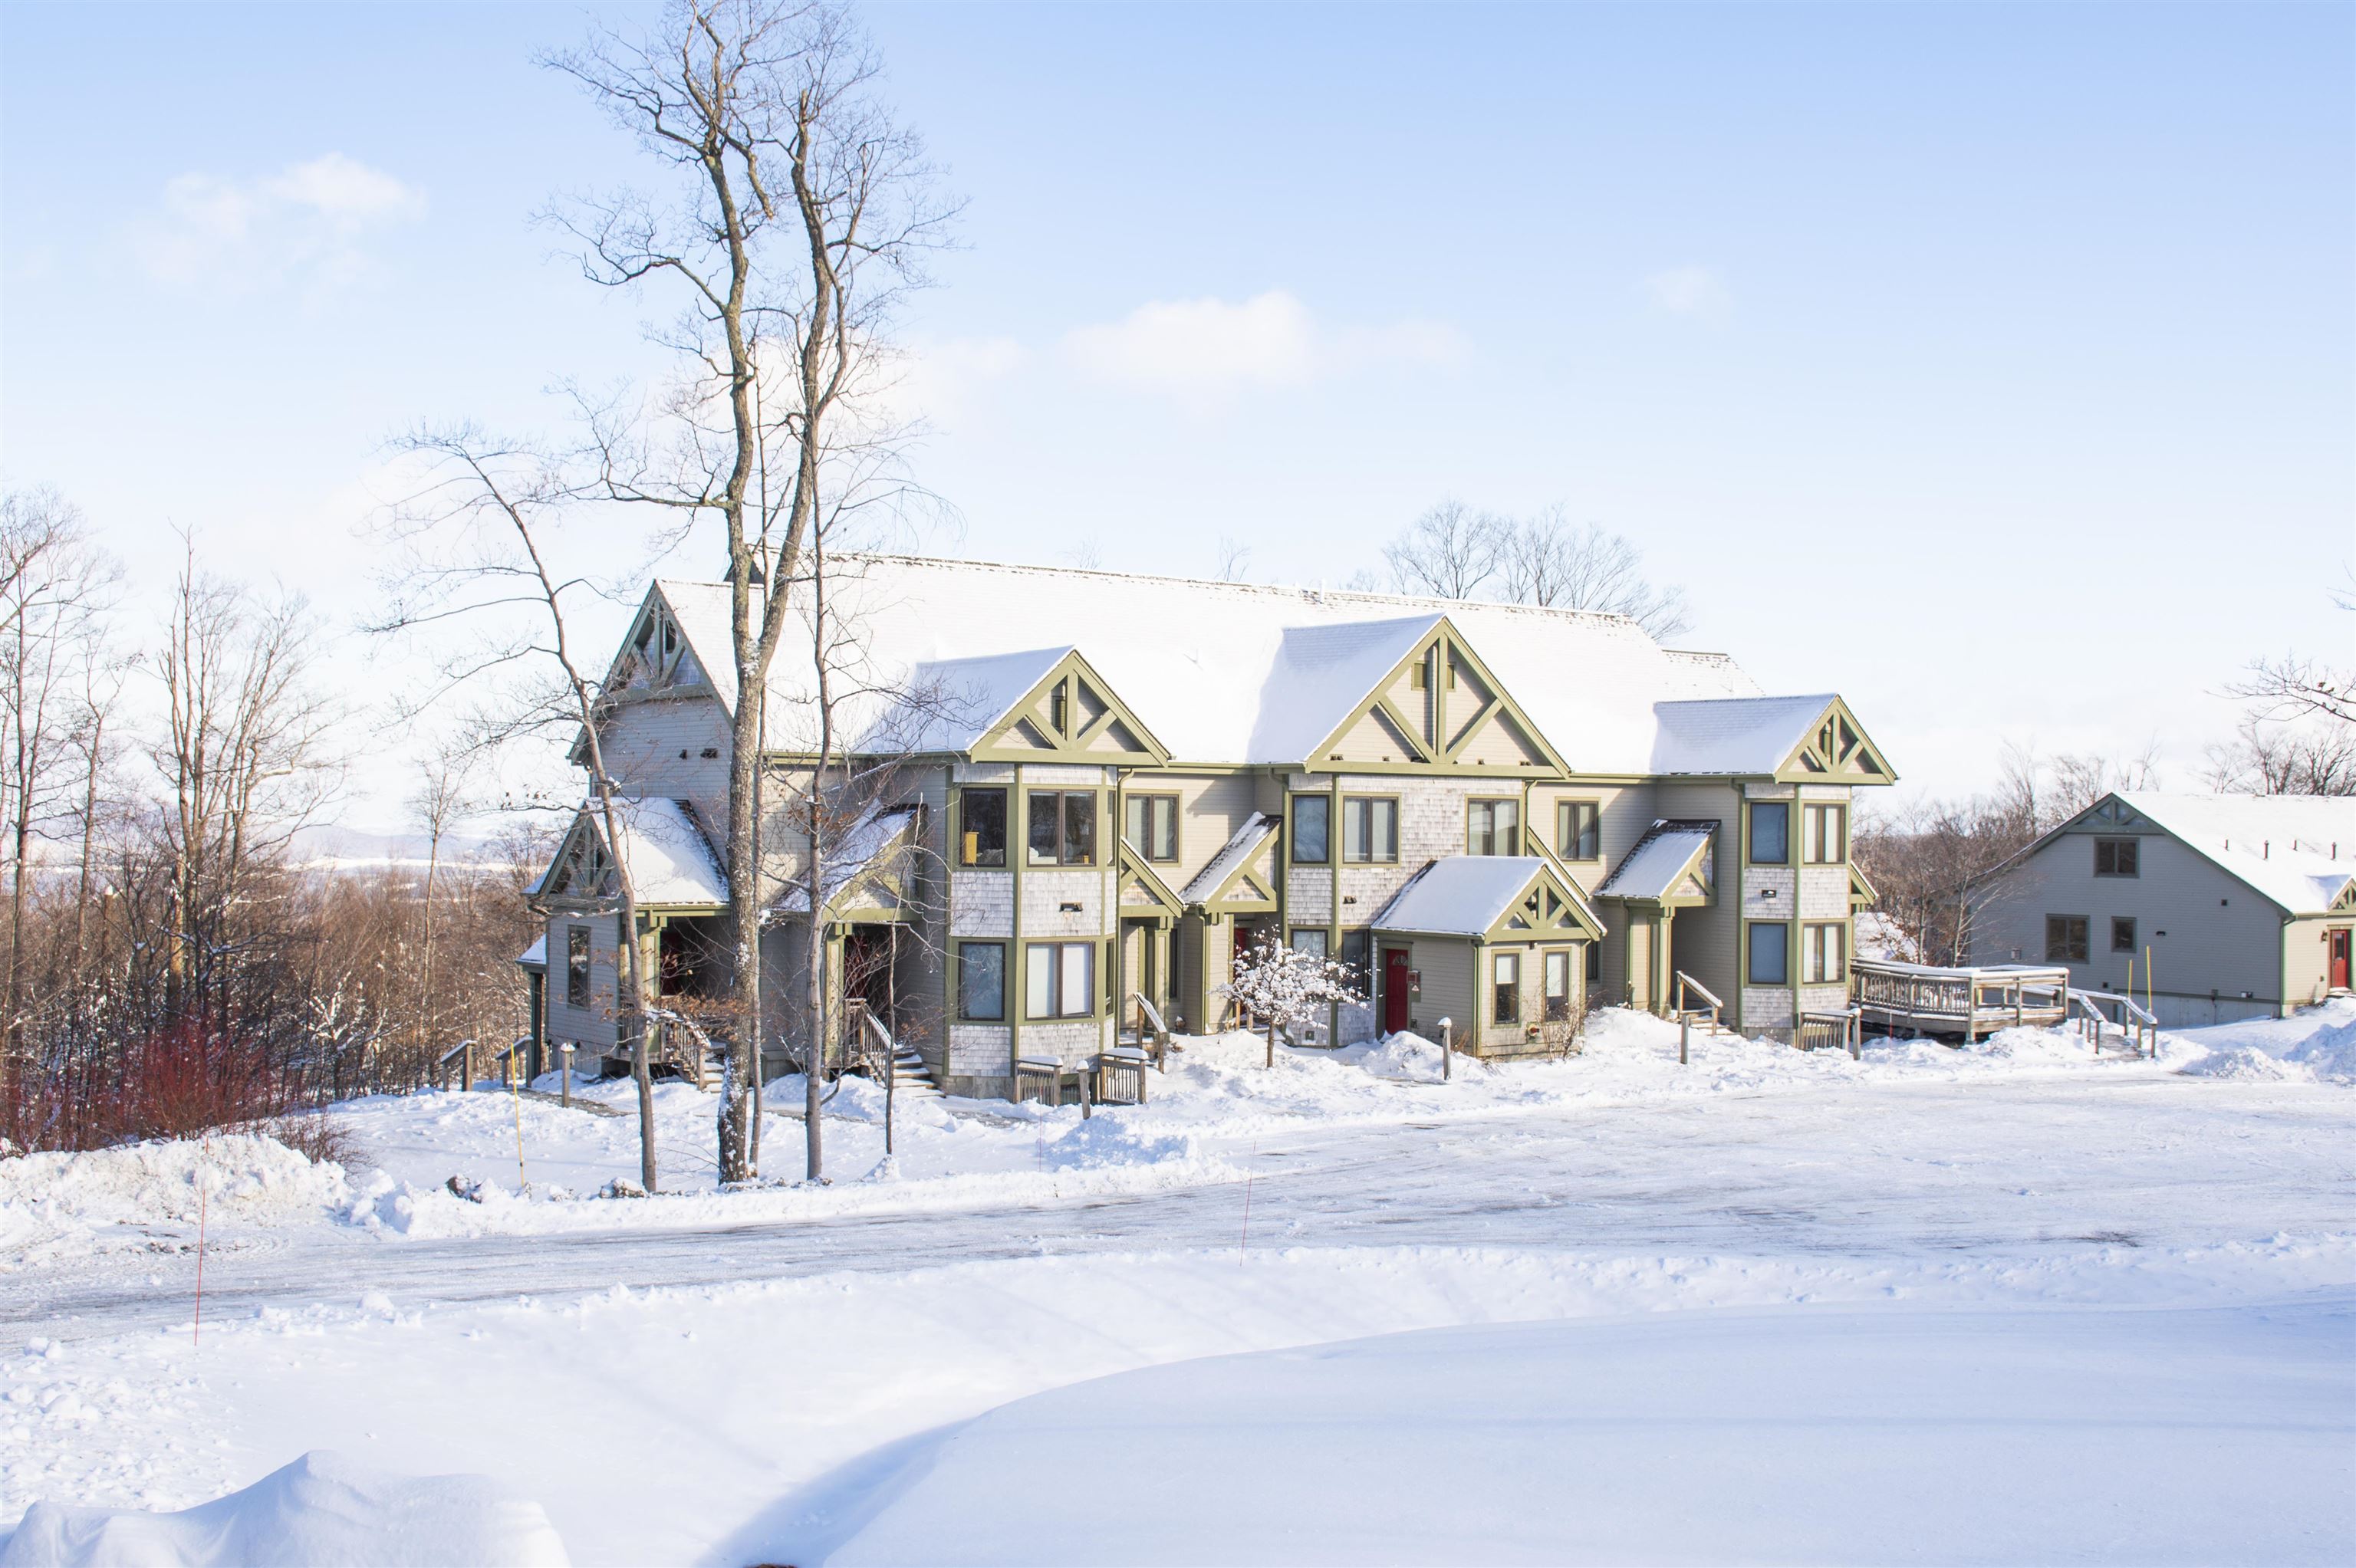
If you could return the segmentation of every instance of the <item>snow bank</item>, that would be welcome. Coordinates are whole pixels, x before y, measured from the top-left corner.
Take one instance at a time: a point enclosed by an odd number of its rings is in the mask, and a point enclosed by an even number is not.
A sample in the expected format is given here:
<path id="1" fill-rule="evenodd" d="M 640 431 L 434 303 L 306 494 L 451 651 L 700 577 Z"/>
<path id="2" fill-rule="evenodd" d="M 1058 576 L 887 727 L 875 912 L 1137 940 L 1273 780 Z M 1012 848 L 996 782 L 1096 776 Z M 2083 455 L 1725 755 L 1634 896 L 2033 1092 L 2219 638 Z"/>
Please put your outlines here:
<path id="1" fill-rule="evenodd" d="M 2348 1085 L 2356 1084 L 2356 999 L 2336 998 L 2321 1007 L 2303 1009 L 2286 1019 L 2257 1020 L 2171 1032 L 2169 1055 L 2179 1072 L 2197 1076 L 2254 1082 L 2309 1082 Z"/>
<path id="2" fill-rule="evenodd" d="M 2340 1563 L 2356 1546 L 2356 1370 L 2347 1332 L 2356 1291 L 2287 1305 L 2202 1309 L 1968 1310 L 1795 1308 L 1458 1328 L 1153 1367 L 1034 1395 L 915 1444 L 814 1505 L 837 1529 L 817 1553 L 830 1564 L 1225 1563 L 1901 1562 L 1987 1562 Z M 1051 1507 L 1009 1509 L 1005 1499 L 1037 1495 L 1038 1477 L 1098 1475 L 1108 1455 L 1141 1484 L 1057 1487 Z"/>
<path id="3" fill-rule="evenodd" d="M 511 1496 L 487 1477 L 465 1475 L 406 1477 L 368 1468 L 330 1452 L 314 1451 L 241 1491 L 180 1512 L 164 1513 L 35 1504 L 0 1551 L 0 1568 L 468 1568 L 489 1563 L 528 1568 L 566 1568 L 571 1559 L 540 1505 Z"/>
<path id="4" fill-rule="evenodd" d="M 348 1207 L 352 1198 L 343 1168 L 332 1164 L 316 1165 L 269 1136 L 222 1134 L 208 1140 L 156 1142 L 77 1153 L 36 1153 L 0 1160 L 0 1255 L 22 1263 L 70 1247 L 145 1243 L 154 1226 L 192 1227 L 198 1219 L 200 1183 L 206 1221 L 221 1226 L 273 1225 L 312 1221 Z"/>

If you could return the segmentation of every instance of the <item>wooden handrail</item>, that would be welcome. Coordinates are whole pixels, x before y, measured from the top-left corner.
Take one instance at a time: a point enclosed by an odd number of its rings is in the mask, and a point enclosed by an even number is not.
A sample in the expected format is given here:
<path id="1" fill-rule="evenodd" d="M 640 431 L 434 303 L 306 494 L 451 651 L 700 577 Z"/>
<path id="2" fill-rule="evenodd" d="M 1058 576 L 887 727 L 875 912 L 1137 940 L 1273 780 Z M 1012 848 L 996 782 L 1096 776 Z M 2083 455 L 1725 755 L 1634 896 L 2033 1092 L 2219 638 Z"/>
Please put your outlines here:
<path id="1" fill-rule="evenodd" d="M 1677 985 L 1684 989 L 1692 991 L 1704 998 L 1714 1011 L 1722 1011 L 1724 1007 L 1722 1000 L 1706 987 L 1681 971 L 1675 972 L 1675 979 Z M 1683 999 L 1681 995 L 1680 999 L 1681 1008 Z"/>

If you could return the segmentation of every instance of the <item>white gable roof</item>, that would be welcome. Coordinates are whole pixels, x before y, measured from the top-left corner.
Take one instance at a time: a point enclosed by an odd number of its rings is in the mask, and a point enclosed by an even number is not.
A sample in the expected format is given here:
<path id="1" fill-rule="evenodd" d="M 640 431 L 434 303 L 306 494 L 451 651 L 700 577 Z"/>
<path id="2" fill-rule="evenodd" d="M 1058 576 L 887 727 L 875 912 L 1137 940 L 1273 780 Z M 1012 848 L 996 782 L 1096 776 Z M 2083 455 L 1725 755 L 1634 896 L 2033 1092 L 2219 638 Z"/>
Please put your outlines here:
<path id="1" fill-rule="evenodd" d="M 1716 824 L 1657 820 L 1598 890 L 1597 896 L 1657 900 L 1667 896 L 1688 863 L 1712 842 Z"/>
<path id="2" fill-rule="evenodd" d="M 2356 875 L 2356 797 L 2270 796 L 2120 791 L 2116 798 L 2294 915 L 2324 912 Z"/>
<path id="3" fill-rule="evenodd" d="M 857 683 L 879 689 L 915 685 L 926 669 L 969 675 L 988 703 L 1028 665 L 981 674 L 990 662 L 1039 651 L 1043 636 L 1080 652 L 1180 763 L 1301 763 L 1444 614 L 1572 770 L 1593 773 L 1764 772 L 1783 759 L 1831 698 L 1768 699 L 1730 657 L 1662 648 L 1624 616 L 1547 608 L 894 556 L 833 556 L 830 603 L 846 617 L 871 667 Z M 668 580 L 656 585 L 724 703 L 734 704 L 727 585 Z M 768 732 L 773 745 L 791 750 L 809 721 L 807 638 L 788 631 L 773 668 Z M 858 734 L 877 722 L 873 713 L 847 726 Z"/>
<path id="4" fill-rule="evenodd" d="M 965 751 L 974 746 L 1074 649 L 1068 645 L 916 662 L 907 672 L 903 692 L 861 739 L 862 745 L 896 752 Z"/>
<path id="5" fill-rule="evenodd" d="M 1377 930 L 1481 936 L 1501 918 L 1547 863 L 1537 857 L 1449 856 L 1435 860 L 1418 874 L 1390 900 L 1371 923 Z"/>
<path id="6" fill-rule="evenodd" d="M 1797 696 L 1665 701 L 1655 709 L 1658 724 L 1649 771 L 1665 774 L 1717 774 L 1772 773 L 1812 733 L 1817 720 L 1837 699 L 1833 693 Z"/>
<path id="7" fill-rule="evenodd" d="M 1179 895 L 1183 901 L 1192 904 L 1206 903 L 1233 874 L 1255 857 L 1277 829 L 1279 820 L 1273 816 L 1254 811 L 1200 873 L 1191 880 Z"/>
<path id="8" fill-rule="evenodd" d="M 615 816 L 623 839 L 619 859 L 628 869 L 635 900 L 644 905 L 723 906 L 728 901 L 727 881 L 704 835 L 683 803 L 662 797 L 615 801 Z M 594 799 L 581 806 L 579 817 L 601 844 L 605 838 L 603 810 Z M 535 894 L 545 891 L 563 863 L 562 850 L 530 891 Z"/>

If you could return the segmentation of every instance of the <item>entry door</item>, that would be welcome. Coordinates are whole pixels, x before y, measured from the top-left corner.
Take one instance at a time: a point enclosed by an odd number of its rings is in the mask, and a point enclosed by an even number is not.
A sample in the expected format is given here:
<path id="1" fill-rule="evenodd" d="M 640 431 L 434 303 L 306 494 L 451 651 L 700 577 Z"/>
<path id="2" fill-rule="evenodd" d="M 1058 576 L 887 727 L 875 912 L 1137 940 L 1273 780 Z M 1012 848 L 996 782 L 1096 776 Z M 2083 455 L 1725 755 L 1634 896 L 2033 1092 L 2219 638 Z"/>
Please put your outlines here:
<path id="1" fill-rule="evenodd" d="M 2329 932 L 2329 987 L 2334 989 L 2348 989 L 2351 986 L 2351 931 L 2348 928 L 2337 928 Z"/>
<path id="2" fill-rule="evenodd" d="M 1410 1026 L 1409 976 L 1409 953 L 1403 949 L 1387 949 L 1385 953 L 1384 1027 L 1387 1034 L 1403 1031 Z"/>

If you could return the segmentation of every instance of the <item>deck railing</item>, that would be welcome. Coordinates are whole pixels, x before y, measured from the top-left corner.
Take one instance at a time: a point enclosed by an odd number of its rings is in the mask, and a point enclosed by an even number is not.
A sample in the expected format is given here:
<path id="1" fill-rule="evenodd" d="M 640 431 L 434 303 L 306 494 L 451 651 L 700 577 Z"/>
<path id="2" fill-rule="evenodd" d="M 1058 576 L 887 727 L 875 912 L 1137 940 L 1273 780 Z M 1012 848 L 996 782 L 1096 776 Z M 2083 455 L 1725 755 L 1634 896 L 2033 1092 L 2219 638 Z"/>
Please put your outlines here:
<path id="1" fill-rule="evenodd" d="M 1904 1027 L 1917 1033 L 1961 1033 L 1968 1040 L 2009 1025 L 2059 1024 L 2069 1015 L 2069 972 L 2066 966 L 2006 965 L 1945 968 L 1873 959 L 1857 959 L 1851 964 L 1852 1002 L 1865 1019 L 1889 1029 Z"/>
<path id="2" fill-rule="evenodd" d="M 2090 1039 L 2093 1050 L 2099 1055 L 2106 1029 L 2117 1029 L 2122 1041 L 2139 1056 L 2156 1056 L 2158 1028 L 2155 1015 L 2127 997 L 2115 993 L 2092 992 L 2072 987 L 2066 993 L 2083 1036 Z"/>

